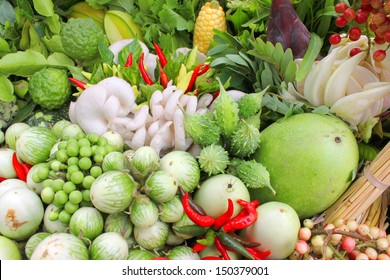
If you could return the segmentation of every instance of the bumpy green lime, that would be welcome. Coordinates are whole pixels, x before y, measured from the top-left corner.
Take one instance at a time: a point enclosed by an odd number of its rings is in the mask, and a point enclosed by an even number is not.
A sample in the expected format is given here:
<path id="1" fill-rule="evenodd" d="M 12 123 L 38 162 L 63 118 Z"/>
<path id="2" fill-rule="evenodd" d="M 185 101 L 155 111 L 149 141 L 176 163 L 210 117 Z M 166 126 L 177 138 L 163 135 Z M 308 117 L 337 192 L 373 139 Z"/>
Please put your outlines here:
<path id="1" fill-rule="evenodd" d="M 103 30 L 100 26 L 95 23 L 93 19 L 89 18 L 70 18 L 67 22 L 63 27 L 60 34 L 62 45 L 66 54 L 72 58 L 78 60 L 84 61 L 96 58 L 98 55 L 98 44 L 101 42 L 105 42 L 105 35 Z"/>
<path id="2" fill-rule="evenodd" d="M 41 106 L 42 108 L 51 110 L 52 109 L 56 109 L 62 107 L 68 99 L 71 93 L 71 85 L 68 79 L 67 71 L 49 67 L 48 68 L 44 68 L 37 72 L 33 74 L 30 80 L 29 87 L 29 93 L 33 101 Z"/>

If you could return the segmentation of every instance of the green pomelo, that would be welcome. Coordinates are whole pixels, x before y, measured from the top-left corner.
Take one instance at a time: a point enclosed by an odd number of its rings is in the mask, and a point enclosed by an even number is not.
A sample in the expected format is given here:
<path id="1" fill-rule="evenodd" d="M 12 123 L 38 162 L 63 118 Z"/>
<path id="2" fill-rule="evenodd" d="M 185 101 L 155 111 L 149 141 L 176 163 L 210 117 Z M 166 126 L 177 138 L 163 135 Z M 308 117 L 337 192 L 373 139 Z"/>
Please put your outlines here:
<path id="1" fill-rule="evenodd" d="M 344 192 L 352 182 L 358 166 L 359 156 L 357 142 L 352 132 L 344 122 L 334 117 L 309 113 L 305 113 L 292 116 L 270 125 L 261 132 L 261 141 L 260 148 L 254 153 L 254 158 L 265 166 L 270 174 L 271 185 L 277 191 L 274 196 L 268 188 L 256 189 L 250 189 L 251 199 L 257 199 L 261 202 L 276 201 L 283 202 L 293 207 L 301 219 L 313 216 L 320 213 L 330 207 Z"/>

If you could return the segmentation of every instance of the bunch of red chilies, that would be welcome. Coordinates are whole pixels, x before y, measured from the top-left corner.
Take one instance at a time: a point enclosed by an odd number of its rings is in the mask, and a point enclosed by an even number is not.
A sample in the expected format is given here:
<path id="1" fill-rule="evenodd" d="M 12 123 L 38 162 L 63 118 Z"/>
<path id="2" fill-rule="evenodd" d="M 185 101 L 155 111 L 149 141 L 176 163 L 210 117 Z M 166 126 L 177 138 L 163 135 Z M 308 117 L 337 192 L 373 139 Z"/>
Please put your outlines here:
<path id="1" fill-rule="evenodd" d="M 26 182 L 28 173 L 31 168 L 31 165 L 21 162 L 19 160 L 16 154 L 16 152 L 14 152 L 12 158 L 12 164 L 16 174 L 17 178 L 21 180 Z M 0 177 L 0 183 L 8 178 L 4 178 Z"/>
<path id="2" fill-rule="evenodd" d="M 183 208 L 189 219 L 196 224 L 173 228 L 178 232 L 184 234 L 188 234 L 202 237 L 198 239 L 193 247 L 193 252 L 197 253 L 209 246 L 214 245 L 216 249 L 220 252 L 221 257 L 209 256 L 202 258 L 202 260 L 231 260 L 228 251 L 235 252 L 250 260 L 263 260 L 271 254 L 270 250 L 263 252 L 254 249 L 262 244 L 244 240 L 234 232 L 251 226 L 258 218 L 256 208 L 259 204 L 259 200 L 254 200 L 250 202 L 240 199 L 236 202 L 243 208 L 236 216 L 232 218 L 234 210 L 234 205 L 232 199 L 228 198 L 228 208 L 222 215 L 217 218 L 206 215 L 205 211 L 197 204 L 192 200 L 188 192 L 185 192 L 180 188 L 182 199 Z"/>

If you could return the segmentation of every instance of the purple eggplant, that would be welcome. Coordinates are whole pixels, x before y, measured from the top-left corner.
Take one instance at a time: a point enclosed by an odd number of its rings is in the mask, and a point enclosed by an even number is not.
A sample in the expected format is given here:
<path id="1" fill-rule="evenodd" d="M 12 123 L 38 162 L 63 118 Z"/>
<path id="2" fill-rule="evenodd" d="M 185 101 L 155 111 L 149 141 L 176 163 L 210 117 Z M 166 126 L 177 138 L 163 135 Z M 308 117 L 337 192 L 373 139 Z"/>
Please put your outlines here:
<path id="1" fill-rule="evenodd" d="M 291 48 L 295 59 L 303 57 L 308 47 L 310 39 L 310 33 L 298 16 L 293 6 L 289 0 L 272 0 L 267 30 L 267 40 L 274 44 L 281 43 L 284 49 Z"/>

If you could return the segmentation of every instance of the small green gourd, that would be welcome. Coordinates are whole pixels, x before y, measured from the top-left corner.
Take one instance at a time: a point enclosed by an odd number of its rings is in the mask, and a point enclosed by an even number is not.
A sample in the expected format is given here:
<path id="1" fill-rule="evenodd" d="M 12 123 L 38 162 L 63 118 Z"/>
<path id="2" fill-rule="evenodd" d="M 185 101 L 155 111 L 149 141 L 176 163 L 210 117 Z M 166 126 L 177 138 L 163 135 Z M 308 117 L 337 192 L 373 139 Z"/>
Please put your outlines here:
<path id="1" fill-rule="evenodd" d="M 239 110 L 239 117 L 245 119 L 257 114 L 261 112 L 262 106 L 262 100 L 264 93 L 264 91 L 261 92 L 248 94 L 247 94 L 240 98 L 237 102 Z"/>
<path id="2" fill-rule="evenodd" d="M 235 170 L 238 178 L 241 179 L 248 188 L 259 188 L 268 187 L 272 192 L 274 196 L 276 193 L 272 187 L 270 181 L 270 175 L 265 166 L 258 162 L 254 160 L 242 160 L 241 163 L 236 166 Z"/>
<path id="3" fill-rule="evenodd" d="M 209 175 L 209 176 L 218 174 L 223 173 L 227 167 L 229 163 L 229 155 L 227 151 L 223 147 L 219 145 L 212 144 L 203 148 L 197 158 L 201 169 Z"/>
<path id="4" fill-rule="evenodd" d="M 239 112 L 237 103 L 234 100 L 226 91 L 219 80 L 220 86 L 220 92 L 218 96 L 214 101 L 212 110 L 215 116 L 216 123 L 217 123 L 220 129 L 221 133 L 225 138 L 231 135 L 236 128 L 239 121 Z"/>
<path id="5" fill-rule="evenodd" d="M 196 143 L 202 146 L 207 146 L 213 144 L 217 144 L 220 139 L 220 129 L 216 123 L 212 113 L 211 112 L 204 114 L 194 113 L 196 114 L 189 114 L 183 111 L 184 113 L 184 126 L 186 135 L 190 138 Z"/>
<path id="6" fill-rule="evenodd" d="M 232 155 L 237 157 L 244 158 L 249 156 L 254 153 L 259 146 L 260 142 L 260 133 L 259 129 L 254 126 L 255 125 L 250 124 L 245 121 L 241 120 L 237 127 L 234 131 L 230 138 L 230 148 L 229 150 Z"/>

